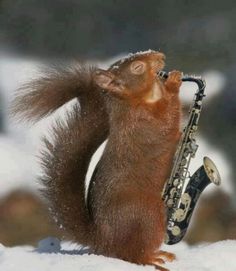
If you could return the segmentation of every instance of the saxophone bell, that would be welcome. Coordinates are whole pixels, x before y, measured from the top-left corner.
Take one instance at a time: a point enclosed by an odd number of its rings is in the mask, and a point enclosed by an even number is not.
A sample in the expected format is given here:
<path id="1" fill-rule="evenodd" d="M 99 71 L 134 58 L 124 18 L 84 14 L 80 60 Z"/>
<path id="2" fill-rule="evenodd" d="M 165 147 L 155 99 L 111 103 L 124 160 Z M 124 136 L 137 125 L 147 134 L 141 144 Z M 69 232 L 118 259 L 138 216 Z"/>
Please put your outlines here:
<path id="1" fill-rule="evenodd" d="M 205 173 L 207 176 L 210 182 L 211 182 L 218 186 L 221 184 L 221 178 L 218 170 L 217 169 L 217 168 L 211 159 L 207 157 L 204 157 L 203 161 L 203 165 Z"/>
<path id="2" fill-rule="evenodd" d="M 172 215 L 171 220 L 167 227 L 165 243 L 169 245 L 175 244 L 182 240 L 182 239 L 186 233 L 188 227 L 190 222 L 190 220 L 198 200 L 201 194 L 206 187 L 211 183 L 212 183 L 218 186 L 221 182 L 221 178 L 216 166 L 210 158 L 204 157 L 203 161 L 203 165 L 191 176 L 188 183 L 181 196 L 178 206 L 175 210 Z"/>

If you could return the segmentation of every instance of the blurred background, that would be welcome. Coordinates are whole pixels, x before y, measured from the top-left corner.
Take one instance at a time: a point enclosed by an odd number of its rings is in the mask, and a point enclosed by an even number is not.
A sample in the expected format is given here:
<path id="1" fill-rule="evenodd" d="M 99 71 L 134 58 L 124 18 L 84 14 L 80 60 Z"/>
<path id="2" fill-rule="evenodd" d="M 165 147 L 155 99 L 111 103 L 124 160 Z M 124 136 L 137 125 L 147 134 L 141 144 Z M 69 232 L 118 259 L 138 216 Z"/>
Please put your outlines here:
<path id="1" fill-rule="evenodd" d="M 191 164 L 191 173 L 201 165 L 203 156 L 207 155 L 215 162 L 221 174 L 223 184 L 218 189 L 210 185 L 202 196 L 185 240 L 190 244 L 236 238 L 236 184 L 235 180 L 236 156 L 236 75 L 236 2 L 232 0 L 201 0 L 197 1 L 151 0 L 140 1 L 128 0 L 40 0 L 0 0 L 0 243 L 7 245 L 34 244 L 39 240 L 48 236 L 63 237 L 49 216 L 47 208 L 38 191 L 41 185 L 37 181 L 37 176 L 41 173 L 37 157 L 40 147 L 40 137 L 47 132 L 51 119 L 47 118 L 33 127 L 23 123 L 17 123 L 9 117 L 8 107 L 14 91 L 24 82 L 37 76 L 38 67 L 43 67 L 52 61 L 69 62 L 74 60 L 87 61 L 106 67 L 116 59 L 129 53 L 147 49 L 160 50 L 166 54 L 167 58 L 166 70 L 177 69 L 189 74 L 201 75 L 206 79 L 207 85 L 206 94 L 200 123 L 198 140 L 199 148 L 196 158 Z M 186 83 L 182 86 L 181 95 L 186 113 L 193 98 L 196 86 Z"/>

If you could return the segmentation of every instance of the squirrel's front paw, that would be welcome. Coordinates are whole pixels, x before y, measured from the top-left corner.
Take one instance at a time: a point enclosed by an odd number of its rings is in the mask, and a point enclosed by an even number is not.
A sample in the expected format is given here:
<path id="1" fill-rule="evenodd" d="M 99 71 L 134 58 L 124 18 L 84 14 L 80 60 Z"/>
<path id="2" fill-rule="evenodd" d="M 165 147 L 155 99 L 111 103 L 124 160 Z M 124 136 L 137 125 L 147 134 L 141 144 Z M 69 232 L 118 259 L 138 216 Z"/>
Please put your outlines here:
<path id="1" fill-rule="evenodd" d="M 170 72 L 166 81 L 165 84 L 169 91 L 178 91 L 182 83 L 182 73 L 179 71 L 178 71 L 175 70 Z"/>

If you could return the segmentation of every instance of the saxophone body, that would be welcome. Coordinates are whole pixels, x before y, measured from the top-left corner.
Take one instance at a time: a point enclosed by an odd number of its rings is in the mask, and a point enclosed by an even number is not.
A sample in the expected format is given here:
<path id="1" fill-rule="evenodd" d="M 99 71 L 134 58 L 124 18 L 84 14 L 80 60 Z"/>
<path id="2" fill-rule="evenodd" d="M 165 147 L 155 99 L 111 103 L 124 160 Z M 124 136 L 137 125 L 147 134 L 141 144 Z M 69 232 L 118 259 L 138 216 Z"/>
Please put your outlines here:
<path id="1" fill-rule="evenodd" d="M 205 83 L 201 78 L 190 76 L 183 76 L 182 81 L 185 82 L 193 82 L 197 84 L 198 88 L 192 105 L 190 109 L 188 122 L 184 129 L 176 151 L 170 176 L 166 182 L 162 193 L 162 197 L 166 205 L 167 213 L 167 226 L 165 243 L 170 245 L 178 243 L 185 236 L 194 210 L 200 195 L 207 186 L 211 183 L 216 185 L 220 185 L 221 179 L 218 171 L 215 165 L 211 159 L 207 157 L 204 157 L 202 166 L 191 176 L 189 170 L 189 166 L 191 159 L 195 157 L 195 154 L 198 148 L 196 141 L 196 133 L 202 107 L 202 102 L 204 97 Z M 158 75 L 164 79 L 168 78 L 168 73 L 161 71 Z"/>

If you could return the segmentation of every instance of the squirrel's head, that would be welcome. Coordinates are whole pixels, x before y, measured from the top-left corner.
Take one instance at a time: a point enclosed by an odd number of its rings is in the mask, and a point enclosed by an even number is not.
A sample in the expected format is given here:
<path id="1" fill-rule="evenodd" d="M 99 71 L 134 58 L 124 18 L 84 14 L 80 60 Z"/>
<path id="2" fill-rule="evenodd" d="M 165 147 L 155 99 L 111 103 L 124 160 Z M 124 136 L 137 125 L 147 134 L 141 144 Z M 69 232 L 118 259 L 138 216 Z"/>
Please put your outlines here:
<path id="1" fill-rule="evenodd" d="M 137 54 L 131 54 L 127 57 L 116 62 L 107 70 L 98 69 L 94 75 L 94 79 L 97 85 L 103 89 L 111 94 L 121 98 L 142 99 L 148 99 L 156 84 L 159 80 L 157 74 L 164 66 L 165 55 L 159 52 L 148 50 L 150 51 L 135 53 Z"/>

